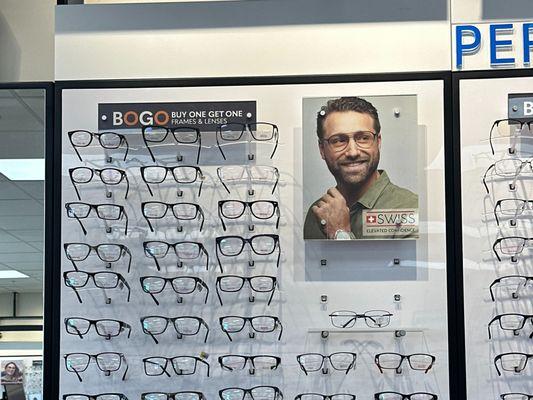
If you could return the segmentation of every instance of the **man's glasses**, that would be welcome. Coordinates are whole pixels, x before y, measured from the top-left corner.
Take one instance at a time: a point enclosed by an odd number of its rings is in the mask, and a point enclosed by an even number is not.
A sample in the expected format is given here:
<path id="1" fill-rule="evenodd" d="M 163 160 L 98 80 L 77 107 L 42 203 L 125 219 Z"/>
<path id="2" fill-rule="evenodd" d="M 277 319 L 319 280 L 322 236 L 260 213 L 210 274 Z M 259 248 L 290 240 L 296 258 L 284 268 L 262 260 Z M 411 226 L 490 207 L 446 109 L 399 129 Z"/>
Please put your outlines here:
<path id="1" fill-rule="evenodd" d="M 185 356 L 170 357 L 172 358 L 162 357 L 148 357 L 143 359 L 144 371 L 147 376 L 160 376 L 164 374 L 170 377 L 170 375 L 168 368 L 171 365 L 176 375 L 190 375 L 195 374 L 198 366 L 198 364 L 205 365 L 207 369 L 207 377 L 209 377 L 210 367 L 208 363 L 199 357 Z"/>
<path id="2" fill-rule="evenodd" d="M 388 326 L 390 322 L 390 318 L 393 314 L 384 310 L 373 310 L 367 311 L 362 314 L 359 314 L 353 311 L 345 310 L 333 311 L 330 316 L 333 326 L 340 328 L 350 328 L 354 326 L 358 318 L 363 318 L 367 326 L 371 328 L 380 328 Z"/>
<path id="3" fill-rule="evenodd" d="M 123 360 L 126 367 L 122 377 L 124 381 L 129 367 L 123 353 L 113 352 L 102 352 L 97 354 L 79 353 L 69 353 L 64 355 L 66 370 L 76 374 L 80 382 L 84 380 L 80 377 L 80 372 L 84 372 L 88 367 L 91 361 L 95 361 L 98 368 L 108 376 L 113 372 L 117 371 L 121 368 Z"/>
<path id="4" fill-rule="evenodd" d="M 279 328 L 279 334 L 277 340 L 280 341 L 283 331 L 283 327 L 278 317 L 265 315 L 261 315 L 252 317 L 232 316 L 224 316 L 219 318 L 219 323 L 222 330 L 228 337 L 231 342 L 232 340 L 230 333 L 237 333 L 242 331 L 247 323 L 253 331 L 260 333 L 269 333 L 274 331 Z M 255 337 L 254 332 L 250 332 L 248 337 L 252 338 Z"/>
<path id="5" fill-rule="evenodd" d="M 127 273 L 131 272 L 130 271 L 132 256 L 130 251 L 126 246 L 121 244 L 107 243 L 98 244 L 93 246 L 86 243 L 64 243 L 64 249 L 67 259 L 69 259 L 76 270 L 78 270 L 77 266 L 75 263 L 76 261 L 80 262 L 86 260 L 93 251 L 103 262 L 110 263 L 117 262 L 121 257 L 127 254 L 129 257 Z"/>
<path id="6" fill-rule="evenodd" d="M 162 143 L 171 132 L 175 141 L 179 144 L 192 145 L 197 144 L 198 148 L 196 162 L 198 164 L 200 156 L 201 146 L 201 137 L 200 130 L 196 128 L 183 126 L 181 127 L 170 128 L 162 126 L 144 126 L 142 129 L 142 137 L 153 161 L 155 162 L 156 160 L 152 151 L 149 146 L 149 143 Z"/>
<path id="7" fill-rule="evenodd" d="M 533 328 L 533 314 L 504 313 L 504 314 L 497 315 L 489 322 L 488 327 L 488 331 L 489 339 L 492 339 L 491 328 L 492 324 L 497 322 L 502 330 L 508 331 L 512 331 L 516 335 L 518 335 L 520 330 L 524 328 L 526 321 L 530 320 L 529 321 L 532 328 Z M 529 337 L 533 339 L 533 330 Z"/>
<path id="8" fill-rule="evenodd" d="M 256 386 L 249 389 L 247 389 L 236 387 L 225 388 L 219 391 L 219 396 L 221 400 L 244 400 L 247 395 L 253 400 L 283 400 L 283 395 L 281 391 L 278 387 L 270 386 Z"/>
<path id="9" fill-rule="evenodd" d="M 123 144 L 126 148 L 123 160 L 125 161 L 129 150 L 129 145 L 124 135 L 113 132 L 107 132 L 97 133 L 83 130 L 68 131 L 68 137 L 80 161 L 83 161 L 78 151 L 78 147 L 87 147 L 92 143 L 93 137 L 97 139 L 100 146 L 105 149 L 119 149 Z"/>
<path id="10" fill-rule="evenodd" d="M 503 400 L 533 400 L 533 395 L 529 394 L 521 393 L 506 393 L 500 395 L 500 399 Z"/>
<path id="11" fill-rule="evenodd" d="M 338 393 L 326 395 L 317 393 L 303 393 L 296 395 L 294 400 L 355 400 L 356 396 L 352 394 L 342 393 Z"/>
<path id="12" fill-rule="evenodd" d="M 280 176 L 277 167 L 256 165 L 254 166 L 223 166 L 217 168 L 217 175 L 220 181 L 228 193 L 231 193 L 228 187 L 228 185 L 234 184 L 245 181 L 250 182 L 259 182 L 263 183 L 274 182 L 271 192 L 273 195 L 278 184 Z"/>
<path id="13" fill-rule="evenodd" d="M 495 153 L 492 141 L 492 137 L 514 137 L 518 136 L 531 134 L 533 130 L 533 121 L 524 122 L 514 119 L 501 119 L 494 122 L 490 132 L 489 139 L 491 149 L 493 156 Z"/>
<path id="14" fill-rule="evenodd" d="M 92 210 L 95 210 L 98 218 L 108 221 L 113 221 L 120 220 L 123 216 L 125 219 L 125 223 L 124 234 L 127 235 L 128 221 L 128 217 L 122 205 L 108 204 L 92 204 L 80 202 L 72 202 L 64 204 L 67 212 L 67 217 L 76 219 L 80 225 L 85 235 L 87 235 L 87 231 L 80 219 L 86 219 Z"/>
<path id="15" fill-rule="evenodd" d="M 126 200 L 129 192 L 129 182 L 126 171 L 115 168 L 94 169 L 87 167 L 78 167 L 69 169 L 69 175 L 79 201 L 81 198 L 76 184 L 86 184 L 90 182 L 96 174 L 105 185 L 119 185 L 124 179 L 126 183 L 126 189 L 125 198 Z"/>
<path id="16" fill-rule="evenodd" d="M 528 247 L 533 240 L 533 237 L 529 238 L 517 236 L 500 237 L 494 242 L 493 247 L 493 251 L 499 261 L 502 261 L 497 249 L 499 249 L 499 252 L 504 255 L 510 255 L 513 261 L 514 261 L 517 255 L 522 253 L 524 247 Z"/>
<path id="17" fill-rule="evenodd" d="M 263 122 L 259 122 L 255 123 L 230 123 L 219 125 L 216 131 L 216 143 L 225 161 L 226 157 L 222 149 L 221 142 L 235 142 L 240 140 L 246 131 L 250 134 L 251 138 L 255 141 L 262 142 L 273 140 L 275 141 L 275 145 L 270 157 L 271 159 L 276 151 L 279 140 L 279 135 L 278 128 L 275 124 Z"/>
<path id="18" fill-rule="evenodd" d="M 194 391 L 181 391 L 179 392 L 166 393 L 162 392 L 146 392 L 141 394 L 141 400 L 207 400 L 203 393 Z"/>
<path id="19" fill-rule="evenodd" d="M 279 206 L 277 201 L 260 200 L 247 202 L 238 200 L 224 200 L 218 202 L 218 214 L 225 232 L 226 226 L 223 218 L 232 219 L 238 219 L 244 214 L 247 208 L 250 210 L 251 215 L 258 219 L 264 220 L 269 219 L 276 215 L 276 230 L 279 226 L 280 214 Z"/>
<path id="20" fill-rule="evenodd" d="M 62 396 L 62 400 L 129 400 L 124 394 L 120 393 L 114 393 L 108 392 L 110 393 L 91 394 L 93 395 L 74 393 L 76 394 L 66 394 Z"/>
<path id="21" fill-rule="evenodd" d="M 508 198 L 498 200 L 494 208 L 494 213 L 495 219 L 498 225 L 500 223 L 497 210 L 501 214 L 506 217 L 510 217 L 514 220 L 519 216 L 523 214 L 525 210 L 532 211 L 533 209 L 533 200 Z"/>
<path id="22" fill-rule="evenodd" d="M 172 288 L 178 295 L 189 294 L 193 293 L 196 290 L 201 291 L 205 289 L 206 293 L 204 302 L 206 305 L 209 293 L 209 289 L 205 282 L 200 278 L 189 276 L 180 276 L 173 278 L 167 278 L 156 276 L 144 276 L 140 278 L 141 286 L 144 292 L 149 294 L 157 305 L 160 304 L 154 295 L 161 293 L 168 282 Z M 177 300 L 181 303 L 181 297 Z"/>
<path id="23" fill-rule="evenodd" d="M 154 196 L 150 184 L 159 184 L 165 181 L 169 172 L 175 181 L 180 184 L 192 184 L 199 180 L 200 182 L 198 192 L 198 196 L 200 196 L 202 187 L 204 180 L 204 176 L 200 168 L 195 166 L 177 166 L 173 167 L 155 166 L 140 167 L 141 176 L 147 187 L 151 196 Z"/>
<path id="24" fill-rule="evenodd" d="M 347 134 L 343 133 L 335 134 L 327 138 L 323 138 L 318 141 L 322 144 L 327 143 L 331 149 L 335 152 L 339 152 L 343 151 L 347 148 L 351 138 L 353 138 L 357 146 L 362 149 L 368 149 L 372 147 L 376 140 L 378 134 L 368 131 L 359 131 L 351 134 Z"/>
<path id="25" fill-rule="evenodd" d="M 390 391 L 386 391 L 384 392 L 374 393 L 374 400 L 438 400 L 438 395 L 426 392 L 417 392 L 406 394 Z"/>
<path id="26" fill-rule="evenodd" d="M 501 368 L 504 371 L 519 373 L 523 371 L 527 365 L 529 359 L 533 358 L 533 354 L 522 353 L 518 352 L 510 352 L 506 353 L 500 354 L 495 357 L 494 362 L 495 367 L 499 376 L 503 375 L 498 367 L 498 361 L 500 362 Z"/>
<path id="27" fill-rule="evenodd" d="M 166 215 L 169 209 L 171 210 L 174 217 L 178 220 L 183 220 L 188 221 L 198 219 L 201 221 L 199 230 L 202 230 L 204 222 L 204 214 L 201 208 L 198 204 L 185 202 L 173 203 L 172 204 L 152 201 L 154 202 L 145 202 L 141 203 L 142 213 L 148 223 L 151 231 L 154 232 L 150 219 L 163 219 Z M 178 231 L 180 231 L 180 227 L 178 227 Z"/>
<path id="28" fill-rule="evenodd" d="M 525 167 L 529 165 L 530 172 L 533 172 L 533 160 L 525 160 L 523 161 L 517 158 L 511 158 L 499 160 L 489 166 L 485 173 L 483 177 L 483 183 L 485 187 L 487 194 L 490 194 L 489 189 L 486 180 L 489 171 L 494 170 L 494 175 L 505 178 L 512 178 L 516 179 L 523 172 L 525 172 Z M 514 188 L 514 183 L 512 185 Z"/>
<path id="29" fill-rule="evenodd" d="M 511 275 L 503 276 L 493 281 L 489 288 L 491 296 L 492 301 L 495 301 L 494 289 L 497 287 L 501 290 L 505 290 L 512 293 L 510 293 L 511 298 L 516 299 L 518 298 L 520 290 L 523 288 L 525 288 L 533 283 L 533 276 Z"/>
<path id="30" fill-rule="evenodd" d="M 336 352 L 329 355 L 325 355 L 318 353 L 308 353 L 297 355 L 297 361 L 301 369 L 307 376 L 309 372 L 316 372 L 322 370 L 324 367 L 325 374 L 327 371 L 325 364 L 327 359 L 333 369 L 340 371 L 344 371 L 346 375 L 355 366 L 357 355 L 351 352 Z"/>
<path id="31" fill-rule="evenodd" d="M 131 334 L 131 326 L 128 324 L 122 321 L 111 319 L 102 319 L 92 320 L 81 317 L 69 317 L 64 319 L 65 328 L 67 333 L 73 335 L 77 335 L 82 339 L 89 332 L 90 328 L 94 326 L 97 334 L 102 337 L 108 340 L 119 335 L 123 332 L 127 330 L 128 332 L 127 338 L 129 338 Z"/>
<path id="32" fill-rule="evenodd" d="M 218 276 L 216 282 L 216 292 L 221 305 L 223 305 L 220 292 L 232 293 L 239 292 L 243 287 L 246 282 L 252 291 L 260 293 L 270 293 L 267 305 L 271 303 L 277 283 L 277 278 L 273 276 L 261 275 L 249 277 L 234 275 L 225 275 L 223 276 Z M 251 297 L 252 301 L 253 297 Z"/>
<path id="33" fill-rule="evenodd" d="M 72 270 L 74 271 L 67 271 L 63 273 L 63 277 L 65 285 L 73 289 L 80 303 L 83 303 L 77 289 L 80 289 L 86 286 L 90 279 L 92 280 L 95 286 L 102 289 L 113 289 L 118 287 L 120 289 L 126 288 L 128 292 L 127 299 L 129 303 L 130 299 L 131 290 L 129 285 L 122 275 L 118 273 L 105 271 L 106 272 L 96 272 L 92 273 L 83 271 Z M 110 298 L 106 301 L 110 304 Z"/>
<path id="34" fill-rule="evenodd" d="M 276 356 L 268 355 L 259 355 L 249 356 L 233 354 L 227 354 L 229 355 L 218 356 L 218 362 L 222 369 L 229 371 L 240 370 L 244 370 L 248 364 L 250 366 L 249 371 L 252 373 L 258 370 L 273 370 L 277 369 L 281 362 L 281 358 Z"/>
<path id="35" fill-rule="evenodd" d="M 435 357 L 433 355 L 422 353 L 416 353 L 407 355 L 391 352 L 386 352 L 384 353 L 376 354 L 374 361 L 382 374 L 384 369 L 391 369 L 396 371 L 396 373 L 401 373 L 401 366 L 405 360 L 411 369 L 419 371 L 423 371 L 427 374 L 432 367 L 435 361 Z"/>
<path id="36" fill-rule="evenodd" d="M 216 237 L 216 256 L 221 272 L 223 272 L 222 264 L 219 256 L 220 254 L 226 257 L 236 257 L 241 254 L 246 244 L 248 244 L 251 250 L 258 255 L 272 255 L 277 247 L 278 253 L 276 264 L 279 268 L 279 264 L 281 252 L 279 242 L 279 235 L 271 234 L 259 234 L 248 238 L 244 238 L 240 236 L 228 236 Z"/>
<path id="37" fill-rule="evenodd" d="M 204 339 L 204 343 L 206 343 L 209 332 L 209 328 L 205 321 L 201 317 L 187 316 L 176 317 L 152 316 L 146 316 L 141 318 L 141 324 L 144 333 L 150 335 L 156 344 L 160 342 L 154 337 L 164 333 L 169 325 L 172 324 L 177 334 L 177 338 L 180 339 L 184 336 L 193 336 L 198 334 L 202 326 L 205 328 L 206 332 Z"/>
<path id="38" fill-rule="evenodd" d="M 209 255 L 201 242 L 183 241 L 173 243 L 169 243 L 161 241 L 148 241 L 143 243 L 144 252 L 147 257 L 153 258 L 159 272 L 161 269 L 158 260 L 165 257 L 168 253 L 170 248 L 172 248 L 178 259 L 178 267 L 183 267 L 183 260 L 189 261 L 202 258 L 202 256 L 206 256 L 206 270 L 208 269 L 209 263 Z"/>

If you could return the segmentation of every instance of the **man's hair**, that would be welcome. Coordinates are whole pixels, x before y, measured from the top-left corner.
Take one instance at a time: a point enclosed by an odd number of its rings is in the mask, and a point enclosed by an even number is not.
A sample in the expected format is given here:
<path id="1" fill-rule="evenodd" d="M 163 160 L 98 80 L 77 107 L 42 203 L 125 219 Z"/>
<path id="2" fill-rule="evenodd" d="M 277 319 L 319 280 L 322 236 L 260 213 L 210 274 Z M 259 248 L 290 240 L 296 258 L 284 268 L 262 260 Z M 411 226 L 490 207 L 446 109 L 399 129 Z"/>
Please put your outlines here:
<path id="1" fill-rule="evenodd" d="M 370 115 L 372 117 L 375 133 L 380 133 L 381 127 L 377 110 L 370 102 L 358 97 L 341 97 L 333 100 L 329 100 L 325 106 L 322 106 L 320 110 L 317 114 L 317 134 L 319 139 L 323 138 L 324 131 L 323 126 L 325 120 L 330 113 L 337 112 L 345 112 L 352 111 Z"/>

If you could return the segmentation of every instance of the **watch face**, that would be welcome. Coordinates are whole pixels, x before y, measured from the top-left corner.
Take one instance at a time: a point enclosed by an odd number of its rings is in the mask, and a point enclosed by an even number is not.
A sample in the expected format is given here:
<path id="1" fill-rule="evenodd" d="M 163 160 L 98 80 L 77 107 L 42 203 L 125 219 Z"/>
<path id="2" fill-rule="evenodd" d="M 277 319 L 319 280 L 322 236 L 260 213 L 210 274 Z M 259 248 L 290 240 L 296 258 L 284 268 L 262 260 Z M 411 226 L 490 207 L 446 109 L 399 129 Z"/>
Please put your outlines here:
<path id="1" fill-rule="evenodd" d="M 350 236 L 348 232 L 342 230 L 338 230 L 335 234 L 335 239 L 338 240 L 350 240 Z"/>

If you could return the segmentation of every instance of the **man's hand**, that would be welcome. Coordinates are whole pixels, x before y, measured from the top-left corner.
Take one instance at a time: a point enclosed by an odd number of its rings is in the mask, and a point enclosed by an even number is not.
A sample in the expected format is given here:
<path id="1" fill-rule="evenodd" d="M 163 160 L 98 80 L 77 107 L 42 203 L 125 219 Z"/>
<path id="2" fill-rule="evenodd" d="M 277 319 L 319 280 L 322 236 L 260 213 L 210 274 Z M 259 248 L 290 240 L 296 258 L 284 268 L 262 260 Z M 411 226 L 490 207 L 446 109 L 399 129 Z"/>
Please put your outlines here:
<path id="1" fill-rule="evenodd" d="M 350 217 L 350 212 L 345 199 L 336 187 L 331 187 L 311 209 L 314 215 L 328 239 L 334 239 L 337 230 L 342 230 L 346 232 L 351 232 Z M 320 222 L 326 221 L 325 226 Z"/>

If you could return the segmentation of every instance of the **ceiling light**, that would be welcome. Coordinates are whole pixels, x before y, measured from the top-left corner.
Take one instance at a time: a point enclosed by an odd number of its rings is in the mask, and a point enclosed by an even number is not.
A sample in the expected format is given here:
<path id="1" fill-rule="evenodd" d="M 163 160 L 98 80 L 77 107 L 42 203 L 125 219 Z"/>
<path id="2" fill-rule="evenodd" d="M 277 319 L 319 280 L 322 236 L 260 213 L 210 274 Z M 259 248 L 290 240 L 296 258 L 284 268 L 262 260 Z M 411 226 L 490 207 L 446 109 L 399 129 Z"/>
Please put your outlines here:
<path id="1" fill-rule="evenodd" d="M 14 270 L 3 270 L 1 271 L 0 272 L 0 279 L 5 279 L 22 278 L 26 278 L 30 277 L 18 271 Z"/>
<path id="2" fill-rule="evenodd" d="M 0 159 L 0 173 L 7 177 L 9 180 L 16 181 L 22 180 L 25 181 L 33 181 L 44 180 L 45 176 L 45 159 Z"/>

